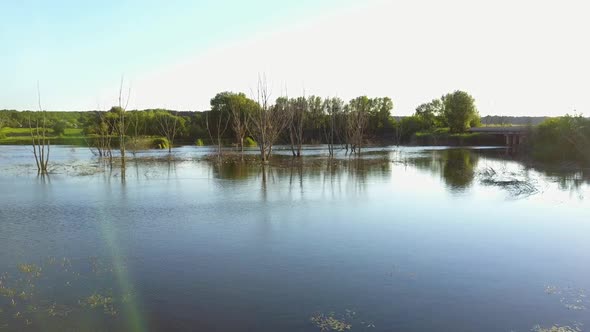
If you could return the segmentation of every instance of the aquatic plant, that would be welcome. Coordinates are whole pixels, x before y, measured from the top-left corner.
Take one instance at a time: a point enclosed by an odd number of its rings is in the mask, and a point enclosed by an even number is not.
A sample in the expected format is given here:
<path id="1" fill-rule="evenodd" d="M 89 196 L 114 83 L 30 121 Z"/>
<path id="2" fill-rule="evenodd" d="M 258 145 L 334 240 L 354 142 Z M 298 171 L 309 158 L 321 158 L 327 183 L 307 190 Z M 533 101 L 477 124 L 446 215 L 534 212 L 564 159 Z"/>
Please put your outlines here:
<path id="1" fill-rule="evenodd" d="M 41 268 L 37 266 L 34 264 L 19 264 L 18 267 L 19 271 L 28 275 L 32 277 L 37 277 L 37 278 L 41 276 Z"/>
<path id="2" fill-rule="evenodd" d="M 338 314 L 333 312 L 326 314 L 319 312 L 315 313 L 310 317 L 310 321 L 321 331 L 337 331 L 341 332 L 353 329 L 354 324 L 354 330 L 359 331 L 366 331 L 374 329 L 376 324 L 366 319 L 364 319 L 358 316 L 356 311 L 351 309 L 347 309 L 342 313 Z"/>
<path id="3" fill-rule="evenodd" d="M 534 327 L 531 331 L 536 332 L 580 332 L 582 331 L 579 326 L 569 327 L 571 326 L 562 326 L 556 325 L 546 328 L 545 328 L 538 325 Z"/>
<path id="4" fill-rule="evenodd" d="M 488 167 L 478 173 L 478 175 L 481 184 L 488 186 L 494 186 L 505 190 L 513 197 L 527 197 L 536 194 L 540 192 L 538 181 L 534 178 L 529 177 L 526 171 L 516 172 L 510 172 L 503 170 L 498 170 Z"/>
<path id="5" fill-rule="evenodd" d="M 97 308 L 102 307 L 105 314 L 116 315 L 117 313 L 114 306 L 115 301 L 112 296 L 107 296 L 96 293 L 93 293 L 92 295 L 80 301 L 81 306 L 87 306 L 93 309 Z"/>
<path id="6" fill-rule="evenodd" d="M 587 297 L 585 289 L 581 288 L 577 288 L 569 287 L 563 288 L 556 286 L 550 285 L 545 287 L 545 292 L 549 295 L 554 295 L 559 296 L 559 300 L 562 305 L 566 308 L 570 310 L 575 310 L 577 311 L 586 310 L 588 305 L 590 305 L 590 301 Z"/>
<path id="7" fill-rule="evenodd" d="M 170 145 L 169 141 L 166 138 L 160 137 L 156 138 L 154 138 L 151 143 L 152 148 L 161 149 L 169 149 Z"/>
<path id="8" fill-rule="evenodd" d="M 258 145 L 258 144 L 255 140 L 250 137 L 246 137 L 244 140 L 244 143 L 243 143 L 245 147 L 257 147 Z"/>
<path id="9" fill-rule="evenodd" d="M 59 319 L 74 315 L 82 317 L 90 311 L 101 310 L 104 315 L 117 316 L 122 306 L 133 300 L 133 294 L 129 292 L 116 297 L 112 293 L 111 286 L 116 278 L 113 265 L 96 257 L 92 257 L 87 261 L 83 259 L 74 261 L 68 258 L 58 259 L 50 257 L 39 264 L 26 263 L 16 264 L 16 275 L 9 271 L 0 273 L 0 313 L 1 321 L 0 328 L 23 329 L 30 326 L 34 329 L 38 329 L 35 323 L 47 321 L 49 319 Z M 55 293 L 54 288 L 63 286 L 72 287 L 72 294 Z M 84 294 L 90 287 L 94 289 L 90 295 Z"/>
<path id="10" fill-rule="evenodd" d="M 311 322 L 322 331 L 337 331 L 341 332 L 351 329 L 352 325 L 348 323 L 342 318 L 336 318 L 334 312 L 327 315 L 321 313 L 317 313 L 312 315 L 310 319 Z"/>

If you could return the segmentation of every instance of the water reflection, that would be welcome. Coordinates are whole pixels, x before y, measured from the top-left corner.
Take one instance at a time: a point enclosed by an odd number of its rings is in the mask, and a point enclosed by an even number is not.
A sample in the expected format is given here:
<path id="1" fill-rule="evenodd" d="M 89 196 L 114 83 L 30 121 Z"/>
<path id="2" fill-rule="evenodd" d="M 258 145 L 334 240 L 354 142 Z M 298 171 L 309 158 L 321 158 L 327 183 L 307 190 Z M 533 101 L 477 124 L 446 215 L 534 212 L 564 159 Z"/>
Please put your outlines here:
<path id="1" fill-rule="evenodd" d="M 442 157 L 443 162 L 443 176 L 448 186 L 453 190 L 463 190 L 471 186 L 475 176 L 475 171 L 479 159 L 477 155 L 467 150 L 457 149 L 453 149 L 442 152 Z"/>
<path id="2" fill-rule="evenodd" d="M 96 330 L 311 331 L 330 326 L 354 331 L 423 330 L 528 331 L 535 324 L 549 325 L 577 321 L 589 324 L 587 294 L 570 290 L 590 287 L 587 203 L 567 197 L 566 191 L 587 192 L 588 174 L 585 170 L 572 172 L 548 171 L 525 166 L 494 151 L 395 148 L 371 152 L 360 158 L 326 158 L 311 154 L 300 160 L 287 158 L 267 167 L 256 163 L 213 163 L 188 157 L 181 160 L 147 159 L 129 160 L 124 183 L 119 169 L 85 164 L 83 169 L 51 174 L 51 178 L 0 175 L 2 194 L 0 217 L 0 331 L 8 324 L 7 330 Z M 523 200 L 505 202 L 503 188 L 521 187 L 521 182 L 543 184 L 542 193 Z M 549 289 L 555 296 L 544 294 L 545 285 L 559 285 Z M 34 293 L 24 282 L 34 282 Z M 43 262 L 49 254 L 58 260 Z M 64 256 L 71 262 L 60 266 Z"/>
<path id="3" fill-rule="evenodd" d="M 428 171 L 434 174 L 442 176 L 448 189 L 453 192 L 461 192 L 469 188 L 473 184 L 479 160 L 479 156 L 471 151 L 464 149 L 450 149 L 446 150 L 432 151 L 427 156 L 422 155 L 406 159 L 407 162 L 419 169 Z"/>
<path id="4" fill-rule="evenodd" d="M 231 163 L 223 163 L 211 162 L 210 165 L 213 171 L 213 176 L 218 179 L 229 180 L 246 180 L 252 177 L 257 175 L 256 168 L 251 166 L 244 163 L 237 162 Z"/>
<path id="5" fill-rule="evenodd" d="M 278 190 L 282 187 L 286 187 L 286 192 L 292 196 L 296 193 L 298 197 L 303 197 L 308 190 L 315 189 L 320 185 L 324 193 L 328 192 L 332 195 L 360 195 L 364 193 L 369 182 L 369 178 L 387 181 L 391 178 L 392 174 L 391 170 L 392 162 L 387 154 L 383 154 L 380 158 L 369 159 L 349 158 L 337 160 L 326 158 L 316 158 L 303 162 L 297 159 L 287 160 L 283 163 L 271 166 L 267 165 L 251 164 L 237 162 L 217 163 L 207 163 L 208 167 L 212 170 L 213 177 L 220 180 L 229 180 L 236 181 L 226 185 L 236 185 L 241 182 L 247 182 L 259 181 L 263 199 L 268 198 L 270 188 Z"/>

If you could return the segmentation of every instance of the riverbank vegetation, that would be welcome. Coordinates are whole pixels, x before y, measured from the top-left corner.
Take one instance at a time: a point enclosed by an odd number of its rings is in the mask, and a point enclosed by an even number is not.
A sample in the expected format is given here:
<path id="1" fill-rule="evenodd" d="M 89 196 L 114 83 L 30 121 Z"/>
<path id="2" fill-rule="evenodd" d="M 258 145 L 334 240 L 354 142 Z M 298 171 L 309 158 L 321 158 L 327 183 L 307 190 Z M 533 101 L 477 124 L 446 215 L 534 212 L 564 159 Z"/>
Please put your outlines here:
<path id="1" fill-rule="evenodd" d="M 347 102 L 337 97 L 301 96 L 296 97 L 280 96 L 272 101 L 265 81 L 260 79 L 255 97 L 249 98 L 244 93 L 222 92 L 211 98 L 211 110 L 200 112 L 176 111 L 161 109 L 129 110 L 119 105 L 107 111 L 69 112 L 44 112 L 45 125 L 32 124 L 30 120 L 38 112 L 0 110 L 0 144 L 8 145 L 31 144 L 31 129 L 43 128 L 44 136 L 54 145 L 90 146 L 98 156 L 112 159 L 112 149 L 129 150 L 134 154 L 143 149 L 166 149 L 171 153 L 173 147 L 180 145 L 216 145 L 217 156 L 225 152 L 223 147 L 233 146 L 242 153 L 245 147 L 257 146 L 260 150 L 259 159 L 265 162 L 269 160 L 275 144 L 289 145 L 293 157 L 300 157 L 303 144 L 327 144 L 329 156 L 338 148 L 358 155 L 366 145 L 391 145 L 502 146 L 506 140 L 500 135 L 470 132 L 469 128 L 477 126 L 506 126 L 528 124 L 531 129 L 524 149 L 534 160 L 551 161 L 574 160 L 588 162 L 590 157 L 586 147 L 590 139 L 588 119 L 578 116 L 547 118 L 484 117 L 482 122 L 476 107 L 474 98 L 464 91 L 456 91 L 418 106 L 414 114 L 406 117 L 392 116 L 393 102 L 389 97 L 370 98 L 362 95 Z"/>
<path id="2" fill-rule="evenodd" d="M 300 156 L 301 144 L 343 144 L 346 148 L 356 151 L 364 145 L 392 142 L 402 143 L 401 138 L 409 137 L 417 131 L 431 129 L 432 125 L 424 126 L 424 120 L 430 115 L 417 113 L 419 119 L 408 117 L 397 120 L 392 116 L 393 102 L 389 97 L 371 98 L 363 95 L 346 102 L 338 97 L 301 96 L 297 97 L 281 96 L 272 101 L 265 82 L 260 81 L 257 97 L 249 98 L 243 93 L 221 92 L 212 98 L 210 111 L 199 112 L 179 112 L 163 109 L 129 110 L 123 113 L 121 105 L 106 111 L 69 112 L 46 112 L 47 132 L 57 144 L 69 144 L 78 145 L 93 144 L 98 137 L 109 135 L 116 142 L 118 121 L 125 124 L 125 136 L 131 139 L 135 137 L 165 137 L 170 142 L 174 141 L 178 144 L 193 144 L 198 140 L 208 144 L 236 145 L 241 148 L 245 140 L 253 138 L 256 142 L 266 140 L 268 135 L 265 128 L 259 128 L 265 122 L 277 122 L 273 128 L 279 128 L 277 142 L 292 145 L 294 154 Z M 0 114 L 0 144 L 28 144 L 21 130 L 30 127 L 29 120 L 36 112 L 29 111 L 2 110 Z M 464 116 L 461 103 L 447 101 L 450 110 L 440 117 L 442 127 L 450 121 L 463 122 L 467 120 L 456 118 Z M 449 94 L 448 100 L 454 100 L 451 95 L 456 95 L 467 98 L 469 112 L 474 109 L 473 99 L 464 92 Z M 451 132 L 459 132 L 463 125 L 451 128 Z M 419 121 L 418 127 L 412 124 Z"/>
<path id="3" fill-rule="evenodd" d="M 555 161 L 577 161 L 585 163 L 590 163 L 590 119 L 577 115 L 574 116 L 568 115 L 563 117 L 553 118 L 545 121 L 533 129 L 528 149 L 529 148 L 532 157 L 537 160 L 550 162 Z"/>

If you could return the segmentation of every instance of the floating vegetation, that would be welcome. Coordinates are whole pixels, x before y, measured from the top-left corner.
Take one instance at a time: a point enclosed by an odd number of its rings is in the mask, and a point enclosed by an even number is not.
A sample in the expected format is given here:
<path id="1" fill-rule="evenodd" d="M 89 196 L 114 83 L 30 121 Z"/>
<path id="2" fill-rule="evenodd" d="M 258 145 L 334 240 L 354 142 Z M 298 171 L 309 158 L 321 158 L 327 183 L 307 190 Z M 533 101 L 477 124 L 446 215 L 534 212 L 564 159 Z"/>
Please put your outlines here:
<path id="1" fill-rule="evenodd" d="M 91 257 L 89 258 L 92 271 L 94 273 L 98 275 L 100 274 L 113 273 L 113 266 L 104 262 L 97 257 Z"/>
<path id="2" fill-rule="evenodd" d="M 99 294 L 95 293 L 85 299 L 80 301 L 81 306 L 88 306 L 93 309 L 97 308 L 102 307 L 105 314 L 116 315 L 117 313 L 114 306 L 114 300 L 112 296 L 106 296 Z"/>
<path id="3" fill-rule="evenodd" d="M 570 310 L 586 310 L 590 303 L 585 289 L 579 288 L 574 288 L 570 287 L 562 288 L 555 286 L 550 285 L 545 287 L 545 292 L 549 295 L 554 295 L 559 296 L 559 300 L 562 305 L 566 308 Z"/>
<path id="4" fill-rule="evenodd" d="M 562 326 L 556 325 L 546 328 L 539 326 L 541 325 L 537 325 L 530 331 L 537 332 L 582 332 L 581 327 L 579 324 L 575 324 L 572 328 L 572 326 Z"/>
<path id="5" fill-rule="evenodd" d="M 375 328 L 373 323 L 358 319 L 356 312 L 347 308 L 344 313 L 339 315 L 333 312 L 327 314 L 321 313 L 315 313 L 310 317 L 310 321 L 321 331 L 337 331 L 341 332 L 351 330 L 353 327 L 353 323 L 358 330 Z"/>
<path id="6" fill-rule="evenodd" d="M 530 178 L 526 172 L 527 171 L 515 172 L 511 172 L 504 170 L 499 172 L 489 166 L 482 171 L 478 172 L 478 176 L 481 184 L 488 186 L 495 186 L 503 189 L 509 192 L 512 197 L 526 197 L 531 196 L 540 192 L 539 185 L 537 179 Z"/>
<path id="7" fill-rule="evenodd" d="M 56 316 L 61 317 L 65 317 L 74 310 L 70 307 L 65 305 L 61 305 L 56 303 L 52 303 L 47 309 L 47 314 L 51 317 L 56 317 Z"/>
<path id="8" fill-rule="evenodd" d="M 132 292 L 118 296 L 113 295 L 111 287 L 116 283 L 115 269 L 112 265 L 96 257 L 74 261 L 68 258 L 57 259 L 53 256 L 38 264 L 21 263 L 11 270 L 0 274 L 0 329 L 5 328 L 21 330 L 29 327 L 36 330 L 40 328 L 37 324 L 66 319 L 59 324 L 70 321 L 69 317 L 74 314 L 83 316 L 90 312 L 100 311 L 104 315 L 117 316 L 124 303 L 129 303 L 133 298 Z M 57 291 L 64 287 L 73 289 L 65 293 Z M 90 287 L 92 292 L 87 292 Z"/>
<path id="9" fill-rule="evenodd" d="M 37 278 L 41 276 L 41 268 L 37 266 L 34 264 L 19 264 L 18 267 L 19 271 L 28 275 L 31 277 L 33 277 Z"/>
<path id="10" fill-rule="evenodd" d="M 348 323 L 341 318 L 336 318 L 333 313 L 326 315 L 319 313 L 315 313 L 310 319 L 312 323 L 322 331 L 345 331 L 351 329 L 352 325 Z"/>

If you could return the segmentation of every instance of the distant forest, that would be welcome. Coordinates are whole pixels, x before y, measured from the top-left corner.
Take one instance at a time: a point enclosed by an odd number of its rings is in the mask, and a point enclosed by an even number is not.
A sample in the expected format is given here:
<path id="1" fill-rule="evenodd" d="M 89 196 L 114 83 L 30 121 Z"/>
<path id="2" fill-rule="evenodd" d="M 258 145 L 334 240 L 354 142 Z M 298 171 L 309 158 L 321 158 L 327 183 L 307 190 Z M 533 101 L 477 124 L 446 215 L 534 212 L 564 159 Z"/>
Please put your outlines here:
<path id="1" fill-rule="evenodd" d="M 158 109 L 142 110 L 128 110 L 124 107 L 116 106 L 107 111 L 70 112 L 0 110 L 0 144 L 28 144 L 36 139 L 49 140 L 54 144 L 88 145 L 95 148 L 99 155 L 110 155 L 113 148 L 137 150 L 143 148 L 158 148 L 171 150 L 173 146 L 189 144 L 217 146 L 220 155 L 222 146 L 237 146 L 243 151 L 244 146 L 259 146 L 262 162 L 270 158 L 274 144 L 290 144 L 293 156 L 301 156 L 302 144 L 327 144 L 331 155 L 336 145 L 360 154 L 362 146 L 383 144 L 496 146 L 505 144 L 502 136 L 470 132 L 468 128 L 482 126 L 531 126 L 531 134 L 527 145 L 538 159 L 565 159 L 590 160 L 586 147 L 590 144 L 590 119 L 579 116 L 550 117 L 510 116 L 479 116 L 473 97 L 466 92 L 458 90 L 417 106 L 412 116 L 392 116 L 394 105 L 390 98 L 360 96 L 347 102 L 339 98 L 322 98 L 318 96 L 280 97 L 272 101 L 262 81 L 256 101 L 242 93 L 220 92 L 210 100 L 211 110 L 201 112 Z"/>
<path id="2" fill-rule="evenodd" d="M 488 115 L 481 117 L 481 123 L 483 126 L 498 125 L 521 125 L 525 126 L 527 125 L 531 125 L 535 126 L 552 117 L 544 116 L 506 116 L 492 115 Z M 398 121 L 411 116 L 394 116 L 393 118 Z"/>

